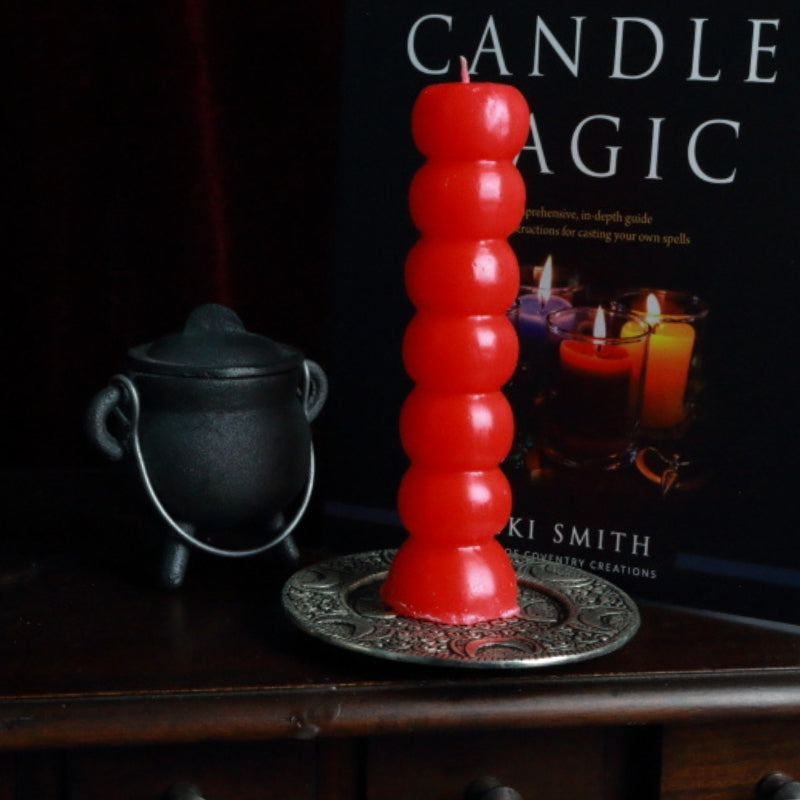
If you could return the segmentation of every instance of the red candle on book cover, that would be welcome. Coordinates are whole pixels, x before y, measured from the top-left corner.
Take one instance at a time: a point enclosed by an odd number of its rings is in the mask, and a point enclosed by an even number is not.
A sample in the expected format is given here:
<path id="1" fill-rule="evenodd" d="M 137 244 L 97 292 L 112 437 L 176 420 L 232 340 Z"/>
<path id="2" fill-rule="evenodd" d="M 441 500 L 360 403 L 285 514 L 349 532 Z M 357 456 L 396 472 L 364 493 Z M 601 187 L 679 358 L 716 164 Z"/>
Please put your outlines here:
<path id="1" fill-rule="evenodd" d="M 593 331 L 594 341 L 562 341 L 559 350 L 561 404 L 562 423 L 581 435 L 593 437 L 624 436 L 630 415 L 631 383 L 634 378 L 634 363 L 625 348 L 605 343 L 605 324 L 603 310 L 598 308 Z"/>
<path id="2" fill-rule="evenodd" d="M 511 514 L 511 488 L 498 466 L 511 447 L 514 417 L 500 387 L 512 376 L 518 353 L 517 336 L 505 313 L 518 294 L 519 266 L 507 239 L 520 223 L 525 203 L 525 185 L 513 162 L 526 140 L 530 113 L 522 94 L 508 85 L 469 82 L 462 58 L 462 82 L 432 85 L 421 92 L 412 110 L 412 134 L 417 147 L 427 160 L 412 179 L 409 195 L 410 216 L 422 236 L 407 257 L 405 272 L 406 289 L 417 310 L 402 341 L 404 366 L 415 384 L 400 413 L 400 437 L 411 463 L 398 490 L 398 511 L 408 535 L 395 557 L 381 591 L 384 601 L 401 615 L 450 624 L 470 624 L 517 614 L 517 581 L 510 560 L 496 538 Z"/>

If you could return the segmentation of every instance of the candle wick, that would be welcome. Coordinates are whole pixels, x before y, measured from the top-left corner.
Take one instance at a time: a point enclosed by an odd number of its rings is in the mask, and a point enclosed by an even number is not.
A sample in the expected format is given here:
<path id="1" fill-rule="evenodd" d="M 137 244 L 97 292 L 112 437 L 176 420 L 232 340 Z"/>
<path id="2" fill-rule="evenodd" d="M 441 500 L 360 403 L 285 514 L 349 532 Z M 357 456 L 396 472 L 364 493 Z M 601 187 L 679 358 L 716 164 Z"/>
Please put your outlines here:
<path id="1" fill-rule="evenodd" d="M 462 83 L 469 83 L 470 81 L 467 62 L 466 58 L 464 56 L 460 56 L 459 59 L 460 62 L 461 80 Z"/>

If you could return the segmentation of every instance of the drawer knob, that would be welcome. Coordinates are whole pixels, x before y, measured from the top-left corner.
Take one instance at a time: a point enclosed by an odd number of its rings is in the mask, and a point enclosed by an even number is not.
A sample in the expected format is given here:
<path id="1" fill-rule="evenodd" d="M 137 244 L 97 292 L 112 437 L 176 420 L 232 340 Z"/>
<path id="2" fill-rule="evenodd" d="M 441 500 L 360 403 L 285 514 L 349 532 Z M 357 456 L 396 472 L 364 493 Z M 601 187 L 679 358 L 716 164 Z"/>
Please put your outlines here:
<path id="1" fill-rule="evenodd" d="M 486 776 L 479 778 L 472 782 L 467 788 L 464 793 L 463 800 L 523 800 L 522 796 L 514 789 L 503 785 L 495 778 Z"/>
<path id="2" fill-rule="evenodd" d="M 756 796 L 757 800 L 800 800 L 800 782 L 795 781 L 789 776 L 784 773 L 775 771 L 765 775 L 759 782 L 756 788 Z"/>
<path id="3" fill-rule="evenodd" d="M 204 800 L 198 788 L 190 784 L 180 783 L 172 786 L 163 794 L 161 800 Z"/>

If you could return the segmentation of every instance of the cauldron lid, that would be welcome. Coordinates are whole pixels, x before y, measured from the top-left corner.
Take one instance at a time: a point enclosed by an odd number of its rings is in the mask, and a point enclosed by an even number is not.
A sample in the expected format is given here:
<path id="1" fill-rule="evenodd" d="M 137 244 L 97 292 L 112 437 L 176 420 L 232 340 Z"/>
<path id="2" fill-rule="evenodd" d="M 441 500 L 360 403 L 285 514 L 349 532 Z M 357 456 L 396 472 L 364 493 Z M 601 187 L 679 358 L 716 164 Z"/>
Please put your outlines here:
<path id="1" fill-rule="evenodd" d="M 169 334 L 157 340 L 131 348 L 128 354 L 129 363 L 133 368 L 146 373 L 192 377 L 245 377 L 275 374 L 297 368 L 304 359 L 300 351 L 260 335 L 248 332 L 235 312 L 225 306 L 213 303 L 200 306 L 191 313 L 182 332 Z"/>

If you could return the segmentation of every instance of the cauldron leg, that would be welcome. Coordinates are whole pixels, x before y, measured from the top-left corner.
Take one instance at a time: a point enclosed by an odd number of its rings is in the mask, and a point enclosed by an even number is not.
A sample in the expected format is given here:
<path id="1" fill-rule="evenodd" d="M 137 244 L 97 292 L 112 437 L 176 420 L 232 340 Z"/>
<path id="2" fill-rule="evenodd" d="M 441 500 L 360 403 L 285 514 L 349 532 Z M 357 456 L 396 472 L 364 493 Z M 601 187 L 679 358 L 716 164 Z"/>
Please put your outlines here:
<path id="1" fill-rule="evenodd" d="M 161 561 L 159 568 L 159 583 L 166 588 L 179 588 L 182 584 L 184 579 L 189 556 L 189 547 L 175 536 L 169 534 L 163 547 Z M 182 527 L 186 529 L 188 533 L 193 533 L 193 526 L 183 522 Z"/>
<path id="2" fill-rule="evenodd" d="M 299 550 L 291 534 L 283 539 L 276 547 L 277 554 L 283 563 L 290 567 L 296 568 L 300 561 L 300 555 Z M 285 528 L 286 522 L 284 514 L 279 512 L 270 520 L 269 527 L 270 532 L 277 535 L 284 526 Z"/>

